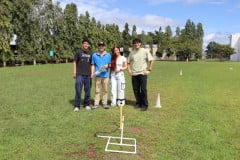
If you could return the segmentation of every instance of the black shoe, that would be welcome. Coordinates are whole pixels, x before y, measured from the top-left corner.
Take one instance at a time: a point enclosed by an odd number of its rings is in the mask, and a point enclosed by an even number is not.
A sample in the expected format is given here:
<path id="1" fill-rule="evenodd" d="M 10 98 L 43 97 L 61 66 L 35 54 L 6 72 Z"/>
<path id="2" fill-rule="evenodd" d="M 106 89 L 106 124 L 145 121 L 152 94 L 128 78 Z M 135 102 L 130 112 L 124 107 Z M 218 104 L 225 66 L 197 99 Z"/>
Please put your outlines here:
<path id="1" fill-rule="evenodd" d="M 141 111 L 147 111 L 148 108 L 147 107 L 143 107 L 142 106 Z"/>
<path id="2" fill-rule="evenodd" d="M 136 109 L 141 108 L 139 104 L 137 104 L 133 107 Z"/>

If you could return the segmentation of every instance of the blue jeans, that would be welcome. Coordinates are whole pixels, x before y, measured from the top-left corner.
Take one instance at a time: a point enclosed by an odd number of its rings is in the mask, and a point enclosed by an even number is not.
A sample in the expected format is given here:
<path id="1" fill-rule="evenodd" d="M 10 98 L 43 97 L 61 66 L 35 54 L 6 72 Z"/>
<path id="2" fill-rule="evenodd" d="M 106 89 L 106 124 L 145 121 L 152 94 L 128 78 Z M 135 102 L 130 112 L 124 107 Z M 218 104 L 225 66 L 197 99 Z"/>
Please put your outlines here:
<path id="1" fill-rule="evenodd" d="M 90 105 L 90 101 L 91 85 L 91 77 L 89 76 L 81 75 L 77 75 L 75 85 L 75 99 L 74 106 L 80 108 L 81 100 L 82 88 L 84 87 L 85 96 L 84 97 L 84 105 L 83 103 L 84 107 L 85 107 Z"/>

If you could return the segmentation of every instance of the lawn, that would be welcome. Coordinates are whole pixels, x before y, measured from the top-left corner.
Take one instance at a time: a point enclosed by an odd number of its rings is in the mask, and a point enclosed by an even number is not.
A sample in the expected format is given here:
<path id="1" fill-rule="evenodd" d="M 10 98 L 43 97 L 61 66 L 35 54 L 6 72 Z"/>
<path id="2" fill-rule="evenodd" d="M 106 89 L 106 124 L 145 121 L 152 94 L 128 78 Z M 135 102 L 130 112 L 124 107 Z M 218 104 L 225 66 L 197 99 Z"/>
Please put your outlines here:
<path id="1" fill-rule="evenodd" d="M 105 152 L 106 138 L 100 138 L 96 135 L 104 135 L 119 136 L 119 106 L 105 110 L 101 107 L 96 110 L 85 110 L 81 108 L 79 112 L 73 112 L 74 88 L 73 69 L 72 64 L 51 64 L 43 65 L 0 68 L 0 127 L 0 159 L 7 160 L 31 159 L 38 160 L 48 159 L 61 160 L 70 159 L 93 160 L 126 160 L 146 159 L 160 160 L 177 159 L 181 160 L 204 160 L 208 159 L 223 160 L 235 160 L 240 159 L 240 63 L 234 62 L 164 62 L 156 61 L 152 71 L 148 78 L 148 87 L 149 109 L 145 113 L 133 108 L 134 98 L 131 86 L 131 79 L 126 71 L 126 93 L 127 105 L 122 109 L 125 117 L 124 132 L 124 137 L 137 138 L 137 154 L 129 154 Z M 161 108 L 155 108 L 158 93 L 160 93 Z M 91 93 L 94 97 L 94 86 Z M 179 74 L 182 69 L 182 75 Z"/>

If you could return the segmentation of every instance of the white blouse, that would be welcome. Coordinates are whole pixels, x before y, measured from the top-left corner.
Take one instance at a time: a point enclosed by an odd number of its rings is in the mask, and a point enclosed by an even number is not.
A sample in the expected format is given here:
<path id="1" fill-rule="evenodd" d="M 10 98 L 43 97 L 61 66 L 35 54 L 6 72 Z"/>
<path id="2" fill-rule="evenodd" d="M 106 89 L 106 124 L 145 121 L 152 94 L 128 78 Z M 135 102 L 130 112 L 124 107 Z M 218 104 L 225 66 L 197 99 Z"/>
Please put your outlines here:
<path id="1" fill-rule="evenodd" d="M 123 68 L 123 63 L 127 61 L 125 57 L 123 56 L 121 56 L 121 57 L 117 59 L 116 66 L 116 70 L 119 70 Z"/>

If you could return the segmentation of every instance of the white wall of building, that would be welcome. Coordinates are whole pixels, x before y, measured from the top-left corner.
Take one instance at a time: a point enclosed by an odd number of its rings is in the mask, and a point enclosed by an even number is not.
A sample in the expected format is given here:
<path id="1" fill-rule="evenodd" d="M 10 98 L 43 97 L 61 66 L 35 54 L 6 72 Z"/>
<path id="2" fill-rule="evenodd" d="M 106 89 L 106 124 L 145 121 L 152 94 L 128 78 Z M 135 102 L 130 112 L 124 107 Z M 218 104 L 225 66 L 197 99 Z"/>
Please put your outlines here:
<path id="1" fill-rule="evenodd" d="M 230 37 L 230 45 L 233 49 L 234 47 L 234 49 L 236 53 L 230 56 L 230 60 L 233 61 L 240 61 L 240 33 L 235 33 L 237 34 L 232 34 Z"/>

